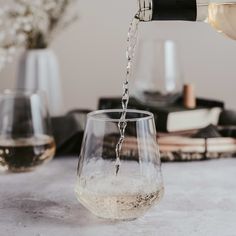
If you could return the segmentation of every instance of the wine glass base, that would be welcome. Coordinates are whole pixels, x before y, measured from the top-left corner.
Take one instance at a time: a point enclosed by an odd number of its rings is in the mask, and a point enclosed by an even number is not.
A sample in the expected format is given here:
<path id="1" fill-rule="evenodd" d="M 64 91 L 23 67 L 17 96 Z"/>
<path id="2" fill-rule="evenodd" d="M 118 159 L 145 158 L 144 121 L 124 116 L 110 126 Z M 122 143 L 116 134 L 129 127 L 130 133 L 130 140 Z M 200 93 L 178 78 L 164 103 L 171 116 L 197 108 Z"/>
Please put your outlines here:
<path id="1" fill-rule="evenodd" d="M 96 216 L 96 217 L 100 219 L 114 222 L 127 221 L 133 221 L 138 219 L 139 218 L 143 217 L 146 214 L 144 213 L 138 216 L 130 217 L 124 217 L 108 216 L 102 215 L 98 213 L 94 212 L 93 212 L 89 210 L 89 212 Z"/>
<path id="2" fill-rule="evenodd" d="M 134 96 L 142 104 L 154 107 L 164 107 L 169 106 L 175 104 L 177 100 L 181 97 L 181 95 L 180 93 L 176 93 L 163 95 L 157 92 L 137 92 Z"/>

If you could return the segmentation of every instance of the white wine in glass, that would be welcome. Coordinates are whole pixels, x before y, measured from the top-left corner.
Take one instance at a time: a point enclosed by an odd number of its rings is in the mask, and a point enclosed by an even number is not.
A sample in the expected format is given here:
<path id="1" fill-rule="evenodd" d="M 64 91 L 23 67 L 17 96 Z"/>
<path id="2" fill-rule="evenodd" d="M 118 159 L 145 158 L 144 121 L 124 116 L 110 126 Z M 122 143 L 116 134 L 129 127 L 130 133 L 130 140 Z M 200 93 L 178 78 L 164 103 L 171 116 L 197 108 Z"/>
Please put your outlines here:
<path id="1" fill-rule="evenodd" d="M 236 2 L 230 2 L 228 3 L 210 3 L 209 5 L 208 12 L 209 10 L 208 19 L 208 23 L 219 32 L 224 34 L 230 38 L 234 40 L 236 40 Z"/>

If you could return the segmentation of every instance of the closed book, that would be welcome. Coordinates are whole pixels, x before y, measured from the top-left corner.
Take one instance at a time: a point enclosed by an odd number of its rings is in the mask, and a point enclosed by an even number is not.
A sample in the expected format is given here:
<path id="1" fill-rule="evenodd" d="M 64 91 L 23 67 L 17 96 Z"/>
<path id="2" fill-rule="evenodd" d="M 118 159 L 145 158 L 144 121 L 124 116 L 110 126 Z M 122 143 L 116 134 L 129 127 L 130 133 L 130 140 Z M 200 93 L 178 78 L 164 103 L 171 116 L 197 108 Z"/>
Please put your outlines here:
<path id="1" fill-rule="evenodd" d="M 128 107 L 132 109 L 146 110 L 152 112 L 154 115 L 157 131 L 166 132 L 174 132 L 187 130 L 198 129 L 204 128 L 210 124 L 217 125 L 219 118 L 221 112 L 225 104 L 219 101 L 205 99 L 197 99 L 197 107 L 194 109 L 188 109 L 184 108 L 182 98 L 181 98 L 174 104 L 169 106 L 163 107 L 156 107 L 148 106 L 139 102 L 135 99 L 131 97 Z M 99 101 L 99 109 L 121 109 L 121 98 L 101 98 Z"/>

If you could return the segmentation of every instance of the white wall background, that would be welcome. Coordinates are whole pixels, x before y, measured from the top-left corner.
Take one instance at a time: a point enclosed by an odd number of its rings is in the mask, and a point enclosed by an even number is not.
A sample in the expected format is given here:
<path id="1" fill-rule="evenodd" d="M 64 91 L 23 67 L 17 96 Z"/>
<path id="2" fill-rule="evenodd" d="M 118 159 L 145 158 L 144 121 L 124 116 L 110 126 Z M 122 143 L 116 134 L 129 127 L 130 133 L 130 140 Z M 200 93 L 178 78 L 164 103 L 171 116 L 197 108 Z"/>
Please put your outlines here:
<path id="1" fill-rule="evenodd" d="M 64 32 L 55 40 L 52 46 L 56 53 L 59 59 L 63 86 L 63 93 L 65 101 L 65 109 L 78 108 L 96 108 L 98 98 L 104 96 L 121 95 L 122 83 L 125 73 L 125 56 L 127 29 L 130 20 L 136 9 L 136 0 L 80 0 L 78 8 L 79 8 L 80 20 Z M 154 23 L 143 23 L 140 28 L 140 35 L 145 37 L 167 39 L 174 39 L 178 41 L 181 48 L 181 59 L 184 71 L 185 81 L 195 83 L 198 95 L 212 98 L 216 98 L 225 100 L 228 108 L 232 108 L 236 109 L 236 98 L 235 94 L 236 86 L 236 42 L 226 38 L 217 33 L 206 24 L 202 23 L 188 23 L 184 22 L 180 23 L 152 22 Z M 12 64 L 8 65 L 0 74 L 0 89 L 9 88 L 14 87 L 15 81 L 17 60 Z"/>

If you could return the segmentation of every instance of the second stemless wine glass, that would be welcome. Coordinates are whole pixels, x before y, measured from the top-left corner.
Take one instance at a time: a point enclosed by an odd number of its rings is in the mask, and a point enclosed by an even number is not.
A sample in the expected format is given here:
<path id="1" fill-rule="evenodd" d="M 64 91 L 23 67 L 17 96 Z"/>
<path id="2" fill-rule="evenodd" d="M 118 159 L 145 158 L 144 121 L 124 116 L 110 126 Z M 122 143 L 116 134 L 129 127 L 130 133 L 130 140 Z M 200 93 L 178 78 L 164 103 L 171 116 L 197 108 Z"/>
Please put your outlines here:
<path id="1" fill-rule="evenodd" d="M 35 91 L 26 91 L 22 90 L 12 91 L 8 90 L 1 94 L 0 95 L 0 169 L 2 169 L 14 172 L 22 172 L 29 171 L 49 160 L 55 155 L 55 143 L 51 133 L 50 120 L 45 99 L 43 92 Z"/>
<path id="2" fill-rule="evenodd" d="M 115 220 L 130 220 L 135 219 L 143 215 L 154 205 L 158 203 L 162 196 L 164 191 L 161 171 L 159 150 L 157 145 L 155 124 L 151 113 L 144 111 L 128 110 L 126 118 L 127 125 L 124 143 L 121 150 L 121 164 L 117 176 L 116 173 L 115 160 L 116 162 L 115 148 L 120 136 L 118 125 L 122 110 L 102 110 L 89 113 L 80 157 L 78 167 L 78 176 L 75 189 L 78 201 L 94 214 L 99 217 Z"/>
<path id="3" fill-rule="evenodd" d="M 149 39 L 141 39 L 137 47 L 137 56 L 135 66 L 134 74 L 135 79 L 134 86 L 134 96 L 142 103 L 152 106 L 167 106 L 172 104 L 176 102 L 180 97 L 182 92 L 183 82 L 183 76 L 182 69 L 180 61 L 180 52 L 179 47 L 177 42 L 171 40 Z"/>

